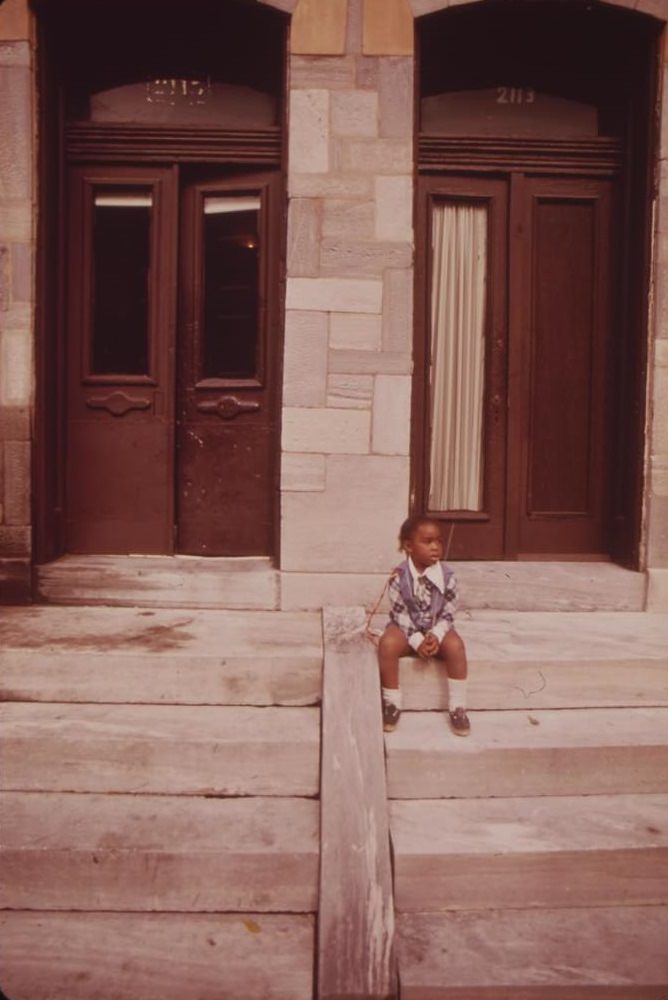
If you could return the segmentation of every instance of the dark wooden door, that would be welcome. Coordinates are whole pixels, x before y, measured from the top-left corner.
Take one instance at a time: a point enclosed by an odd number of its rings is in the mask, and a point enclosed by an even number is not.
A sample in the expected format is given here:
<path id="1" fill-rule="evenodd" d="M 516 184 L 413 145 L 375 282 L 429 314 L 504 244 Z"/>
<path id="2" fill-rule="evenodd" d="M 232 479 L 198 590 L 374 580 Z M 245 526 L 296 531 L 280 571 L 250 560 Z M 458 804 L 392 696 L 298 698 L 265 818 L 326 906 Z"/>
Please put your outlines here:
<path id="1" fill-rule="evenodd" d="M 68 551 L 79 553 L 163 553 L 172 551 L 174 514 L 173 489 L 173 348 L 176 286 L 173 279 L 176 242 L 174 206 L 177 196 L 175 171 L 169 167 L 72 167 L 69 174 L 68 321 L 68 407 L 66 473 L 66 535 Z"/>
<path id="2" fill-rule="evenodd" d="M 503 178 L 425 177 L 421 181 L 419 228 L 425 233 L 418 284 L 424 291 L 416 360 L 421 382 L 417 385 L 414 433 L 416 505 L 453 524 L 450 558 L 588 557 L 606 555 L 609 547 L 610 485 L 614 327 L 613 182 L 609 179 L 535 176 L 515 171 Z M 478 238 L 470 238 L 466 212 L 483 212 Z M 476 269 L 485 271 L 476 291 L 471 281 Z M 482 357 L 468 348 L 480 336 Z M 469 398 L 478 395 L 478 416 Z"/>
<path id="3" fill-rule="evenodd" d="M 208 177 L 184 185 L 182 201 L 181 282 L 180 336 L 178 353 L 177 508 L 179 550 L 186 553 L 216 555 L 257 555 L 272 552 L 274 524 L 275 460 L 274 421 L 278 276 L 276 255 L 267 251 L 279 241 L 276 225 L 277 176 L 264 174 L 238 178 Z"/>
<path id="4" fill-rule="evenodd" d="M 278 173 L 252 174 L 220 168 L 205 175 L 191 167 L 90 167 L 70 169 L 68 289 L 67 550 L 82 553 L 194 553 L 206 555 L 267 555 L 273 552 L 278 268 Z"/>
<path id="5" fill-rule="evenodd" d="M 611 381 L 615 316 L 612 224 L 613 212 L 613 184 L 607 179 L 516 178 L 513 182 L 514 231 L 511 237 L 511 267 L 517 275 L 518 288 L 511 300 L 513 332 L 509 387 L 509 503 L 515 520 L 508 523 L 507 547 L 520 555 L 593 556 L 608 554 L 611 498 L 610 454 L 612 446 Z"/>

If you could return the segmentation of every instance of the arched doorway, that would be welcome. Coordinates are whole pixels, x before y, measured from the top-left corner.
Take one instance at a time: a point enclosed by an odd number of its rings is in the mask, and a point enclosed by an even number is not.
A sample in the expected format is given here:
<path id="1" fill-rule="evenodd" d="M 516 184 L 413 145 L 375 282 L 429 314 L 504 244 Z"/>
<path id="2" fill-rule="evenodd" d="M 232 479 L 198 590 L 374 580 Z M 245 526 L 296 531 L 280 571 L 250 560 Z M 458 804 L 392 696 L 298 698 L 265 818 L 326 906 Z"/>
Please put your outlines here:
<path id="1" fill-rule="evenodd" d="M 420 93 L 417 216 L 418 249 L 416 369 L 413 450 L 413 488 L 417 504 L 455 525 L 451 553 L 456 558 L 615 558 L 633 566 L 638 552 L 644 388 L 643 384 L 651 146 L 651 116 L 657 24 L 648 18 L 590 4 L 494 1 L 428 16 L 418 22 Z"/>
<path id="2" fill-rule="evenodd" d="M 279 330 L 283 198 L 282 139 L 286 15 L 238 2 L 91 4 L 65 0 L 44 6 L 40 19 L 44 113 L 41 363 L 40 514 L 38 521 L 38 559 L 43 560 L 64 553 L 182 553 L 204 555 L 273 555 L 275 547 L 278 403 L 281 348 Z"/>

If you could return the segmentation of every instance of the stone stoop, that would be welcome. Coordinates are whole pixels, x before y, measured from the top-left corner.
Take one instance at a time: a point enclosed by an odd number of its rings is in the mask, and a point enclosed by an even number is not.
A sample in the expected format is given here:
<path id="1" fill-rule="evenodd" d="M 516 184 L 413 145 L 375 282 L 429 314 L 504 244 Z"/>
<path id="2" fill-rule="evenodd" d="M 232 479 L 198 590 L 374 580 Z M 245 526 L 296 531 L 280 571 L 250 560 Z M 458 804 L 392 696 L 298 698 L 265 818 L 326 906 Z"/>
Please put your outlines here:
<path id="1" fill-rule="evenodd" d="M 668 994 L 668 665 L 668 616 L 629 612 L 568 613 L 476 611 L 457 622 L 469 652 L 472 735 L 464 740 L 450 733 L 444 711 L 447 686 L 434 664 L 407 657 L 400 667 L 405 709 L 396 732 L 385 736 L 397 920 L 397 947 L 402 1000 L 663 1000 Z"/>
<path id="2" fill-rule="evenodd" d="M 191 608 L 200 609 L 211 608 L 233 610 L 273 610 L 279 607 L 279 573 L 274 569 L 270 559 L 262 557 L 219 558 L 190 556 L 98 555 L 67 555 L 47 564 L 35 567 L 36 599 L 49 604 L 64 605 Z"/>
<path id="3" fill-rule="evenodd" d="M 11 1000 L 178 1000 L 187 995 L 212 1000 L 227 996 L 261 1000 L 312 1000 L 319 861 L 319 767 L 322 634 L 320 614 L 108 608 L 29 607 L 7 609 L 0 620 L 0 714 L 2 729 L 2 887 L 1 891 L 2 989 Z"/>

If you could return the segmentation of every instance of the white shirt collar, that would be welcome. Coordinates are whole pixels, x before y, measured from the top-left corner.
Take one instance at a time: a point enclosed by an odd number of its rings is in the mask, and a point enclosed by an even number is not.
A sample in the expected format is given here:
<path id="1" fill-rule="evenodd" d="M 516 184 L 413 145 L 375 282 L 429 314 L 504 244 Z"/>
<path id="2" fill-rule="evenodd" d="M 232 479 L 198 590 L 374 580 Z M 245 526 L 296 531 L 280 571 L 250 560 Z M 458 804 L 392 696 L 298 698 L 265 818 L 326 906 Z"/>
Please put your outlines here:
<path id="1" fill-rule="evenodd" d="M 445 583 L 443 571 L 440 561 L 433 564 L 426 569 L 424 573 L 420 574 L 414 564 L 412 558 L 408 555 L 408 565 L 413 581 L 416 582 L 419 576 L 424 576 L 433 584 L 434 584 L 441 593 L 445 593 Z"/>

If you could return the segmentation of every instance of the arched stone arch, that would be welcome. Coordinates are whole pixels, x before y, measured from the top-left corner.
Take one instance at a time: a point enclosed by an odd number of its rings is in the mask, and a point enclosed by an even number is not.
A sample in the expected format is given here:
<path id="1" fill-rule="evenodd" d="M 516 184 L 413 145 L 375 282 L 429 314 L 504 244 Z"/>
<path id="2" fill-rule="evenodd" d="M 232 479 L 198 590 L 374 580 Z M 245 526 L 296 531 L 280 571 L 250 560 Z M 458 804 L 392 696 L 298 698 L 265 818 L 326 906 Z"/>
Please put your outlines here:
<path id="1" fill-rule="evenodd" d="M 300 0 L 258 0 L 258 2 L 264 5 L 269 6 L 287 13 L 292 13 L 295 9 L 299 1 Z"/>
<path id="2" fill-rule="evenodd" d="M 603 5 L 622 7 L 652 16 L 664 21 L 668 20 L 668 0 L 609 0 Z M 460 5 L 464 2 L 472 4 L 482 2 L 482 0 L 408 0 L 414 17 L 420 16 Z"/>

